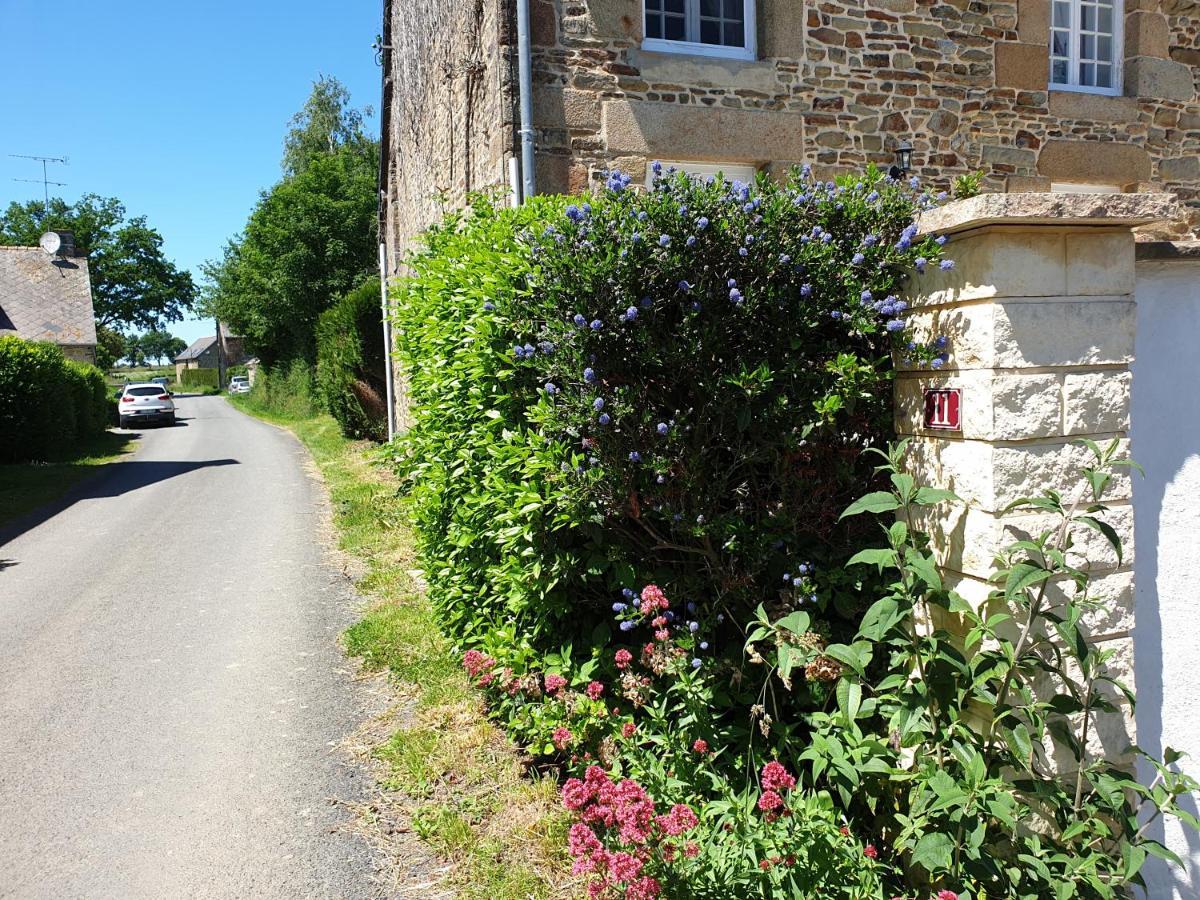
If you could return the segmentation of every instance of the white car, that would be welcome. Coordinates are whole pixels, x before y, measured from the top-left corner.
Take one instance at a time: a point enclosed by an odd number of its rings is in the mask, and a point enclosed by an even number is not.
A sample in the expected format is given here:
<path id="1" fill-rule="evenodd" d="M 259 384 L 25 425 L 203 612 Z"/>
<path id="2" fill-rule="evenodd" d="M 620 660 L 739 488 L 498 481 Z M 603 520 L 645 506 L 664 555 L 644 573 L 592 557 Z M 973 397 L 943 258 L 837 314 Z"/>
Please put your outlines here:
<path id="1" fill-rule="evenodd" d="M 129 428 L 135 421 L 150 420 L 174 426 L 176 410 L 170 393 L 162 385 L 154 383 L 137 383 L 126 385 L 118 402 L 119 421 L 122 428 Z"/>
<path id="2" fill-rule="evenodd" d="M 228 388 L 229 393 L 233 394 L 248 393 L 251 388 L 248 377 L 243 375 L 231 376 Z"/>

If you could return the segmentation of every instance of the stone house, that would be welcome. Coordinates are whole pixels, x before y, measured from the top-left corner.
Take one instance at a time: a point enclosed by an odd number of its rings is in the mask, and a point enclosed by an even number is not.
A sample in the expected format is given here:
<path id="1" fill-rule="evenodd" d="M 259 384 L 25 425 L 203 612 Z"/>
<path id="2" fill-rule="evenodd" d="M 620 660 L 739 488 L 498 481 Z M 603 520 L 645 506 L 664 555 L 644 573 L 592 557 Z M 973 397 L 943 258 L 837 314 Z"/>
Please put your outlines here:
<path id="1" fill-rule="evenodd" d="M 224 323 L 218 323 L 217 335 L 199 338 L 173 360 L 176 368 L 176 381 L 180 380 L 185 369 L 209 368 L 214 369 L 219 367 L 226 369 L 231 366 L 247 364 L 251 359 L 244 349 L 244 338 L 231 334 Z"/>
<path id="2" fill-rule="evenodd" d="M 1177 232 L 1200 224 L 1200 0 L 1011 0 L 986 4 L 964 0 L 639 0 L 530 0 L 532 112 L 538 193 L 584 190 L 605 167 L 619 167 L 640 181 L 650 160 L 672 161 L 699 173 L 719 168 L 736 177 L 784 171 L 795 162 L 812 162 L 820 175 L 861 169 L 869 161 L 890 168 L 903 141 L 912 144 L 912 174 L 944 188 L 959 174 L 981 171 L 986 191 L 1171 190 L 1186 204 Z M 516 0 L 387 0 L 385 4 L 381 224 L 393 273 L 413 236 L 473 190 L 509 186 L 511 161 L 521 159 Z"/>
<path id="3" fill-rule="evenodd" d="M 16 247 L 0 246 L 0 336 L 11 334 L 31 340 L 57 343 L 69 359 L 90 364 L 95 364 L 97 342 L 91 286 L 87 258 L 81 255 L 49 255 L 39 247 Z"/>

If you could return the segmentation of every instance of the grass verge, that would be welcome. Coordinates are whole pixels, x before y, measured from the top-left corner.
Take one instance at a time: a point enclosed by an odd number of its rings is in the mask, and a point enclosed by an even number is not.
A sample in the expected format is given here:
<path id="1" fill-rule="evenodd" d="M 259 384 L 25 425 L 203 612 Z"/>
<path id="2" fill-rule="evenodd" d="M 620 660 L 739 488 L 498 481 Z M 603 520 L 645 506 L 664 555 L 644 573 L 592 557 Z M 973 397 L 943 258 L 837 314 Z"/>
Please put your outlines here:
<path id="1" fill-rule="evenodd" d="M 452 881 L 458 896 L 480 900 L 547 900 L 578 895 L 567 874 L 566 817 L 557 801 L 555 783 L 527 778 L 517 749 L 487 717 L 478 694 L 471 688 L 437 625 L 420 586 L 404 498 L 389 471 L 378 463 L 373 444 L 345 439 L 330 416 L 297 417 L 264 408 L 251 394 L 229 397 L 233 406 L 272 423 L 289 428 L 307 446 L 329 489 L 340 550 L 360 560 L 366 572 L 356 587 L 371 603 L 363 619 L 344 633 L 345 648 L 370 670 L 389 671 L 401 693 L 412 700 L 412 710 L 398 731 L 374 750 L 389 774 L 385 787 L 391 789 L 412 820 L 413 830 L 442 857 L 455 863 Z"/>
<path id="2" fill-rule="evenodd" d="M 132 450 L 134 435 L 107 431 L 43 462 L 0 464 L 0 524 L 4 524 L 28 513 L 62 496 L 72 487 L 85 478 L 96 473 L 101 466 L 117 460 Z"/>

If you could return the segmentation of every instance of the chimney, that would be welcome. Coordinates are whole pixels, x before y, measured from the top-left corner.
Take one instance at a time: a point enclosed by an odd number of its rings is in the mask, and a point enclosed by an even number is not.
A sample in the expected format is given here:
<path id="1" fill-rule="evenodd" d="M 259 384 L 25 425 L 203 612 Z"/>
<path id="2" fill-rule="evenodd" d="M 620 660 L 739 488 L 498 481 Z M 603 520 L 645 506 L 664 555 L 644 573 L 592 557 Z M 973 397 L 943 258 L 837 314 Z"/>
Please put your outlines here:
<path id="1" fill-rule="evenodd" d="M 75 239 L 73 231 L 65 230 L 55 230 L 61 240 L 61 244 L 57 255 L 68 258 L 77 256 L 76 250 Z"/>

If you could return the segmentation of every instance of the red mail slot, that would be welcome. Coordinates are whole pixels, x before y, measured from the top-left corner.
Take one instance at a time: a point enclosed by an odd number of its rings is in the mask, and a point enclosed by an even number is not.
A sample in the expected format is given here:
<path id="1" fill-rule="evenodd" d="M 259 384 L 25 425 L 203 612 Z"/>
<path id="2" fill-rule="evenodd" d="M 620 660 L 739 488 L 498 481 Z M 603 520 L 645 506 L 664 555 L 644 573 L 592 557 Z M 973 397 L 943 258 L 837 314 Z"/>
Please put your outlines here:
<path id="1" fill-rule="evenodd" d="M 955 431 L 961 431 L 961 406 L 962 392 L 961 388 L 927 388 L 924 392 L 924 424 L 925 428 Z"/>

